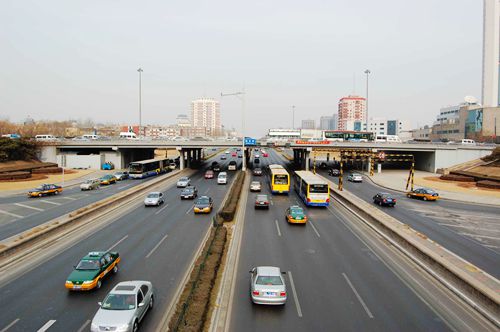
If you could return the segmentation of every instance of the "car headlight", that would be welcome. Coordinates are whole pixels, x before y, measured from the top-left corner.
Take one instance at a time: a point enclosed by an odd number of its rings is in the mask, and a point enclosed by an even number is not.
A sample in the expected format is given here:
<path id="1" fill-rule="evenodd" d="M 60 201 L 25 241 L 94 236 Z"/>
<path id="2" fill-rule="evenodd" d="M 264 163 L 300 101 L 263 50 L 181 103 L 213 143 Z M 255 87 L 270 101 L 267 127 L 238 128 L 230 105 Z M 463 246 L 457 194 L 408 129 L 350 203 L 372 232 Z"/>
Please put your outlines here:
<path id="1" fill-rule="evenodd" d="M 66 280 L 66 283 L 72 284 L 72 281 L 68 280 Z"/>
<path id="2" fill-rule="evenodd" d="M 117 327 L 116 331 L 128 331 L 130 327 L 130 324 L 123 324 L 125 325 L 121 325 Z"/>
<path id="3" fill-rule="evenodd" d="M 84 281 L 83 284 L 89 284 L 93 283 L 93 280 L 86 280 L 88 281 Z"/>
<path id="4" fill-rule="evenodd" d="M 99 331 L 99 327 L 98 324 L 96 324 L 92 322 L 91 325 L 91 330 L 92 332 L 94 331 L 98 332 L 96 331 Z"/>

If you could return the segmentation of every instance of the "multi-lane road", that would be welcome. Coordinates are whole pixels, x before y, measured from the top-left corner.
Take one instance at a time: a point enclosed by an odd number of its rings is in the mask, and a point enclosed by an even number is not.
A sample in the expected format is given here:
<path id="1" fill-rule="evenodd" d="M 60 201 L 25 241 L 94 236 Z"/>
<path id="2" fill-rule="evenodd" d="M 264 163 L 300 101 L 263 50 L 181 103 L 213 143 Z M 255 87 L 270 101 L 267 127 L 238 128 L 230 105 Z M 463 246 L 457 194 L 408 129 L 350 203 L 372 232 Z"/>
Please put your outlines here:
<path id="1" fill-rule="evenodd" d="M 230 172 L 228 185 L 217 185 L 216 179 L 204 179 L 204 173 L 202 169 L 191 176 L 192 182 L 198 189 L 200 195 L 209 195 L 214 199 L 215 209 L 210 215 L 193 215 L 193 200 L 180 200 L 180 189 L 175 188 L 176 177 L 159 189 L 165 194 L 165 204 L 157 208 L 151 207 L 144 207 L 141 199 L 134 204 L 112 215 L 106 226 L 78 239 L 61 239 L 62 249 L 54 253 L 51 257 L 40 262 L 35 260 L 32 269 L 7 281 L 0 280 L 0 331 L 9 326 L 8 331 L 36 331 L 45 326 L 50 326 L 50 331 L 86 331 L 90 329 L 90 321 L 98 308 L 97 304 L 117 282 L 128 280 L 150 280 L 155 287 L 155 309 L 148 314 L 141 327 L 144 331 L 154 331 L 161 320 L 211 223 L 211 218 L 220 205 L 234 176 L 234 172 Z M 64 286 L 66 278 L 80 258 L 92 251 L 109 249 L 120 252 L 122 259 L 118 273 L 104 280 L 101 289 L 85 293 L 69 293 Z M 59 199 L 59 197 L 50 197 L 46 200 Z"/>

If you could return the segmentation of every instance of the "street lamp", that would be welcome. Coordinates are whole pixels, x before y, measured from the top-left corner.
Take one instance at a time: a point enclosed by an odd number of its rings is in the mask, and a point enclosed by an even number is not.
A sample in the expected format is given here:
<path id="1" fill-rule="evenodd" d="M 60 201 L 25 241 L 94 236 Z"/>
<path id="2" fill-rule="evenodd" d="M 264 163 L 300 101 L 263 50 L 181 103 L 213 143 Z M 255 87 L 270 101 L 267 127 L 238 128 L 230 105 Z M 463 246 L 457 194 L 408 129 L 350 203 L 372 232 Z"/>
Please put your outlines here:
<path id="1" fill-rule="evenodd" d="M 139 136 L 143 136 L 141 135 L 142 119 L 142 81 L 141 83 L 142 77 L 142 72 L 143 72 L 142 68 L 138 68 L 137 70 L 139 73 Z"/>
<path id="2" fill-rule="evenodd" d="M 292 107 L 292 129 L 294 129 L 294 125 L 295 111 L 295 105 L 290 106 Z"/>
<path id="3" fill-rule="evenodd" d="M 369 131 L 368 126 L 368 101 L 369 83 L 369 74 L 372 72 L 368 69 L 367 68 L 364 72 L 366 75 L 366 131 Z"/>
<path id="4" fill-rule="evenodd" d="M 245 92 L 243 88 L 243 91 L 233 92 L 235 93 L 229 93 L 225 94 L 221 92 L 221 97 L 232 96 L 236 96 L 242 103 L 242 152 L 243 156 L 242 165 L 242 171 L 246 171 L 246 164 L 245 143 L 245 133 L 244 135 L 245 129 Z"/>

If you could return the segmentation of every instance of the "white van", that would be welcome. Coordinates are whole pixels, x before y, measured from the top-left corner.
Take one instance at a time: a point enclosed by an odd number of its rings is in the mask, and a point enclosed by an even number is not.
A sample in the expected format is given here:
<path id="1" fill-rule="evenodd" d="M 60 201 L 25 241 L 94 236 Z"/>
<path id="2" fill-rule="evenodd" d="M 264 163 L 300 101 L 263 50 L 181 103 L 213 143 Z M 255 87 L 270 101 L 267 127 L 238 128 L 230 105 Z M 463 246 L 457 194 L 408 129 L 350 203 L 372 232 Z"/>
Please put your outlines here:
<path id="1" fill-rule="evenodd" d="M 220 172 L 217 178 L 217 183 L 220 184 L 227 184 L 227 173 L 225 172 Z"/>
<path id="2" fill-rule="evenodd" d="M 137 135 L 135 133 L 131 132 L 120 132 L 119 138 L 124 139 L 137 139 Z"/>
<path id="3" fill-rule="evenodd" d="M 87 135 L 82 135 L 82 138 L 85 139 L 94 140 L 99 138 L 99 136 L 97 135 L 89 134 L 85 134 Z"/>
<path id="4" fill-rule="evenodd" d="M 476 142 L 474 140 L 470 139 L 462 139 L 461 142 L 461 144 L 466 145 L 476 145 Z"/>
<path id="5" fill-rule="evenodd" d="M 57 139 L 55 136 L 48 134 L 44 134 L 46 135 L 37 135 L 35 136 L 35 140 L 40 141 L 53 141 Z"/>

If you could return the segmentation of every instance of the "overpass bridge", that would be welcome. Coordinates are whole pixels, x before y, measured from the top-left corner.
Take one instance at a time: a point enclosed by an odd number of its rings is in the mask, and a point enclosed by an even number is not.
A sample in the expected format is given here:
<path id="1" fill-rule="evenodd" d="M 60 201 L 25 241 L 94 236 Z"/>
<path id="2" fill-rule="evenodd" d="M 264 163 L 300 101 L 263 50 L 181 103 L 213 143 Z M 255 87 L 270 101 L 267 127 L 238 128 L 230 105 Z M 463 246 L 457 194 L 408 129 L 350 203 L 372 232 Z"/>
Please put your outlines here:
<path id="1" fill-rule="evenodd" d="M 112 161 L 117 168 L 126 168 L 129 162 L 153 158 L 155 149 L 165 149 L 176 150 L 185 157 L 180 159 L 182 168 L 189 167 L 191 162 L 196 161 L 202 158 L 204 149 L 242 147 L 242 141 L 228 141 L 194 140 L 186 141 L 152 140 L 141 139 L 131 140 L 119 139 L 115 140 L 93 140 L 85 141 L 61 140 L 41 143 L 40 160 L 48 162 L 55 162 L 70 168 L 99 165 L 106 161 Z M 415 168 L 424 171 L 435 172 L 439 169 L 448 167 L 488 155 L 493 150 L 494 146 L 450 144 L 410 143 L 353 142 L 305 141 L 298 141 L 278 143 L 274 145 L 292 149 L 295 162 L 300 163 L 307 169 L 309 166 L 313 151 L 330 151 L 351 150 L 376 152 L 383 152 L 391 154 L 412 154 L 415 159 Z M 249 159 L 249 151 L 255 146 L 245 146 L 245 159 Z M 266 142 L 260 145 L 265 146 Z"/>

